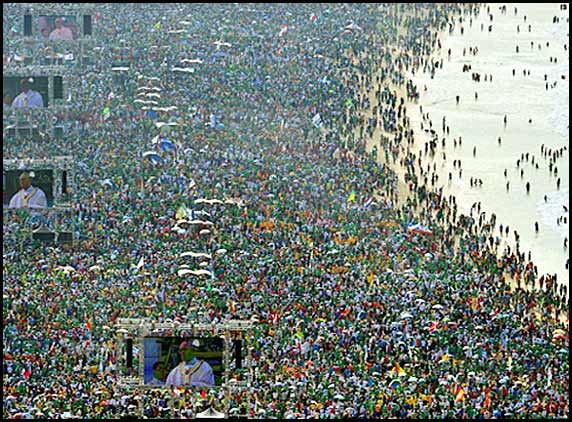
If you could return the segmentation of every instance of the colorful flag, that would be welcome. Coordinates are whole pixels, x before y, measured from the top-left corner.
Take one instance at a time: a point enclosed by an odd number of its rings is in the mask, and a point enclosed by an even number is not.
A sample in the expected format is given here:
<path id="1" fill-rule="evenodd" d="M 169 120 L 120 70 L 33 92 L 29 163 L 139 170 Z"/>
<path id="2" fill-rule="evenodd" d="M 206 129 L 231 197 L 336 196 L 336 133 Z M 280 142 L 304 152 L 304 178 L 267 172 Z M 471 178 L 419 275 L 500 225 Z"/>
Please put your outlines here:
<path id="1" fill-rule="evenodd" d="M 394 366 L 390 372 L 390 375 L 398 375 L 406 372 L 400 367 L 398 361 L 395 366 Z"/>
<path id="2" fill-rule="evenodd" d="M 312 121 L 314 125 L 317 129 L 320 129 L 322 126 L 322 121 L 321 117 L 319 113 L 318 113 L 313 117 Z"/>
<path id="3" fill-rule="evenodd" d="M 91 331 L 92 327 L 91 318 L 88 318 L 86 326 L 87 330 Z"/>
<path id="4" fill-rule="evenodd" d="M 347 202 L 355 201 L 355 191 L 352 191 L 347 200 Z"/>
<path id="5" fill-rule="evenodd" d="M 154 27 L 156 30 L 160 30 L 161 28 L 161 23 L 159 20 L 154 26 Z"/>
<path id="6" fill-rule="evenodd" d="M 464 396 L 465 394 L 464 390 L 460 384 L 457 388 L 456 394 L 455 403 L 457 403 L 463 400 L 464 400 Z"/>
<path id="7" fill-rule="evenodd" d="M 490 392 L 488 392 L 485 399 L 483 403 L 483 407 L 488 408 L 490 405 Z"/>
<path id="8" fill-rule="evenodd" d="M 431 333 L 437 330 L 438 328 L 439 323 L 440 322 L 436 321 L 434 322 L 433 322 L 429 328 L 429 332 Z"/>
<path id="9" fill-rule="evenodd" d="M 180 208 L 176 211 L 176 215 L 175 216 L 177 220 L 181 220 L 189 217 L 191 214 L 190 210 L 185 206 L 183 205 L 179 207 Z"/>
<path id="10" fill-rule="evenodd" d="M 366 201 L 364 204 L 364 208 L 366 209 L 374 203 L 373 197 L 371 195 Z"/>

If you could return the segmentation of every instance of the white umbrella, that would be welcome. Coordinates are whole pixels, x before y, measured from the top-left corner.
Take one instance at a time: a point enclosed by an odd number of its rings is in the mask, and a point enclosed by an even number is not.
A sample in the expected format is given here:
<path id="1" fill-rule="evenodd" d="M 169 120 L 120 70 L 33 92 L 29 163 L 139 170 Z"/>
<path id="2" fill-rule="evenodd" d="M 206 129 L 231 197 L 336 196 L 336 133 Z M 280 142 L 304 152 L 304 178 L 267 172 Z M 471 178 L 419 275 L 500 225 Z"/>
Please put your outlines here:
<path id="1" fill-rule="evenodd" d="M 407 313 L 403 313 L 400 318 L 401 319 L 413 318 L 413 315 L 409 313 L 405 312 Z"/>
<path id="2" fill-rule="evenodd" d="M 164 126 L 179 126 L 179 124 L 175 122 L 157 122 L 156 121 L 155 126 L 160 129 L 161 128 Z"/>
<path id="3" fill-rule="evenodd" d="M 432 309 L 436 309 L 440 310 L 443 309 L 443 306 L 439 304 L 437 304 L 433 306 Z"/>
<path id="4" fill-rule="evenodd" d="M 171 229 L 175 232 L 179 234 L 185 234 L 187 231 L 178 226 L 175 226 Z"/>
<path id="5" fill-rule="evenodd" d="M 153 110 L 158 111 L 164 111 L 166 112 L 176 110 L 179 108 L 175 106 L 170 106 L 168 107 L 156 107 L 152 108 Z"/>
<path id="6" fill-rule="evenodd" d="M 200 231 L 199 234 L 204 235 L 211 233 L 210 230 L 206 229 L 204 229 Z"/>
<path id="7" fill-rule="evenodd" d="M 227 250 L 223 248 L 219 249 L 215 252 L 218 255 L 222 255 L 226 254 Z"/>
<path id="8" fill-rule="evenodd" d="M 352 22 L 352 23 L 348 25 L 344 28 L 345 30 L 356 31 L 363 31 L 363 29 L 359 26 L 356 24 Z"/>
<path id="9" fill-rule="evenodd" d="M 134 103 L 145 104 L 158 105 L 158 102 L 153 100 L 147 100 L 138 99 L 134 100 Z"/>
<path id="10" fill-rule="evenodd" d="M 203 60 L 199 59 L 183 59 L 182 58 L 181 63 L 191 63 L 202 64 L 203 62 Z"/>
<path id="11" fill-rule="evenodd" d="M 69 266 L 60 266 L 56 267 L 56 269 L 60 269 L 66 274 L 70 272 L 76 272 L 75 268 L 72 267 L 68 265 Z"/>
<path id="12" fill-rule="evenodd" d="M 195 71 L 195 69 L 193 68 L 189 68 L 173 67 L 172 70 L 174 72 L 190 73 L 194 73 Z"/>
<path id="13" fill-rule="evenodd" d="M 222 46 L 231 47 L 231 44 L 227 42 L 216 41 L 215 43 L 214 41 L 214 45 L 216 45 L 218 49 L 219 48 Z"/>
<path id="14" fill-rule="evenodd" d="M 191 220 L 187 222 L 188 224 L 199 225 L 204 225 L 213 226 L 214 224 L 213 222 L 200 220 Z"/>
<path id="15" fill-rule="evenodd" d="M 211 254 L 205 253 L 186 252 L 184 252 L 179 255 L 181 257 L 191 256 L 189 257 L 202 257 L 210 259 L 212 259 L 212 258 Z"/>
<path id="16" fill-rule="evenodd" d="M 137 88 L 137 91 L 155 91 L 160 92 L 161 90 L 161 88 L 159 87 L 152 87 L 142 86 Z"/>

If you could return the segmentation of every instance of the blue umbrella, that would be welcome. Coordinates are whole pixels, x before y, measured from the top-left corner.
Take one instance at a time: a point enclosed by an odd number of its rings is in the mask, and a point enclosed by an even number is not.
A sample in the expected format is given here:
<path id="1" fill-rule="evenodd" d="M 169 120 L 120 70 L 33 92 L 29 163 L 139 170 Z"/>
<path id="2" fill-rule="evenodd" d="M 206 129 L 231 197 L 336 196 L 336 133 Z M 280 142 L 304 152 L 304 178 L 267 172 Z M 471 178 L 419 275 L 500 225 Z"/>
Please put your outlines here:
<path id="1" fill-rule="evenodd" d="M 162 151 L 166 151 L 167 149 L 174 150 L 175 147 L 174 146 L 173 142 L 165 138 L 161 138 L 159 142 L 160 147 Z"/>
<path id="2" fill-rule="evenodd" d="M 148 151 L 143 154 L 144 159 L 145 158 L 148 158 L 153 164 L 157 164 L 165 161 L 163 159 L 157 152 L 153 151 Z"/>

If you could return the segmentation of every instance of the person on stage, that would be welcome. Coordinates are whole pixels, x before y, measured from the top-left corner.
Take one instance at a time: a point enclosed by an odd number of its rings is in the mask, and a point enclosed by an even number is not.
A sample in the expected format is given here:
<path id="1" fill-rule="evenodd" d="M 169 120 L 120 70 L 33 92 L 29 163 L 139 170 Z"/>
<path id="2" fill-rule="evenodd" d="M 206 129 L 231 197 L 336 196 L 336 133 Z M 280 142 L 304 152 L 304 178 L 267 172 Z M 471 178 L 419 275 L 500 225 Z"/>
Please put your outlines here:
<path id="1" fill-rule="evenodd" d="M 47 201 L 45 193 L 39 187 L 34 187 L 31 183 L 31 178 L 29 173 L 22 173 L 19 178 L 19 181 L 21 189 L 12 197 L 9 204 L 9 208 L 47 208 Z"/>
<path id="2" fill-rule="evenodd" d="M 28 79 L 21 79 L 20 84 L 21 93 L 13 100 L 12 106 L 14 109 L 25 108 L 44 108 L 44 102 L 41 94 L 31 88 L 34 79 L 30 78 Z"/>
<path id="3" fill-rule="evenodd" d="M 179 365 L 172 370 L 167 377 L 165 385 L 170 386 L 199 386 L 210 387 L 215 385 L 214 378 L 214 374 L 211 366 L 206 362 L 198 359 L 194 356 L 193 347 L 198 347 L 200 344 L 197 339 L 192 342 L 184 341 L 180 344 L 179 349 L 180 355 L 182 360 Z"/>

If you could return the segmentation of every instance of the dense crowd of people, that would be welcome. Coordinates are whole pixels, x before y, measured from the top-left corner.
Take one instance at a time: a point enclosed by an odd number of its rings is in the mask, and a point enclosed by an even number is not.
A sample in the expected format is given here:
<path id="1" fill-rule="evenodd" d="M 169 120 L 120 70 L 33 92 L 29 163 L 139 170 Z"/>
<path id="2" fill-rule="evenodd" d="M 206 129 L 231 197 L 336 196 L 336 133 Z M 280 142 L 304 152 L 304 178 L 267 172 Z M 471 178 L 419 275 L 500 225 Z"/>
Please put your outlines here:
<path id="1" fill-rule="evenodd" d="M 250 403 L 239 392 L 228 400 L 215 394 L 215 408 L 245 406 L 252 417 L 528 418 L 568 416 L 568 304 L 562 291 L 536 288 L 535 266 L 517 251 L 501 253 L 493 235 L 496 221 L 459 214 L 454 197 L 445 197 L 416 170 L 418 155 L 402 153 L 414 137 L 407 113 L 419 90 L 407 77 L 412 72 L 439 72 L 439 63 L 430 54 L 440 47 L 440 35 L 462 17 L 477 16 L 478 5 L 440 4 L 223 4 L 101 4 L 89 61 L 68 66 L 68 132 L 65 141 L 48 136 L 41 140 L 5 139 L 2 150 L 7 158 L 72 155 L 78 164 L 73 189 L 77 242 L 73 247 L 48 247 L 11 236 L 3 241 L 3 419 L 25 414 L 37 417 L 120 417 L 142 404 L 146 417 L 169 415 L 170 391 L 125 391 L 118 387 L 117 347 L 112 327 L 118 318 L 218 322 L 256 317 L 253 362 L 256 374 Z M 24 48 L 18 33 L 25 5 L 4 3 L 4 66 L 14 66 L 13 56 Z M 210 277 L 177 274 L 182 264 L 198 267 L 199 261 L 179 256 L 186 251 L 212 253 Z M 365 148 L 377 128 L 383 129 L 373 154 Z M 4 232 L 15 233 L 12 219 L 4 216 Z M 405 168 L 407 185 L 391 168 Z M 423 223 L 428 230 L 412 230 L 412 223 Z M 180 220 L 203 220 L 202 226 Z"/>

